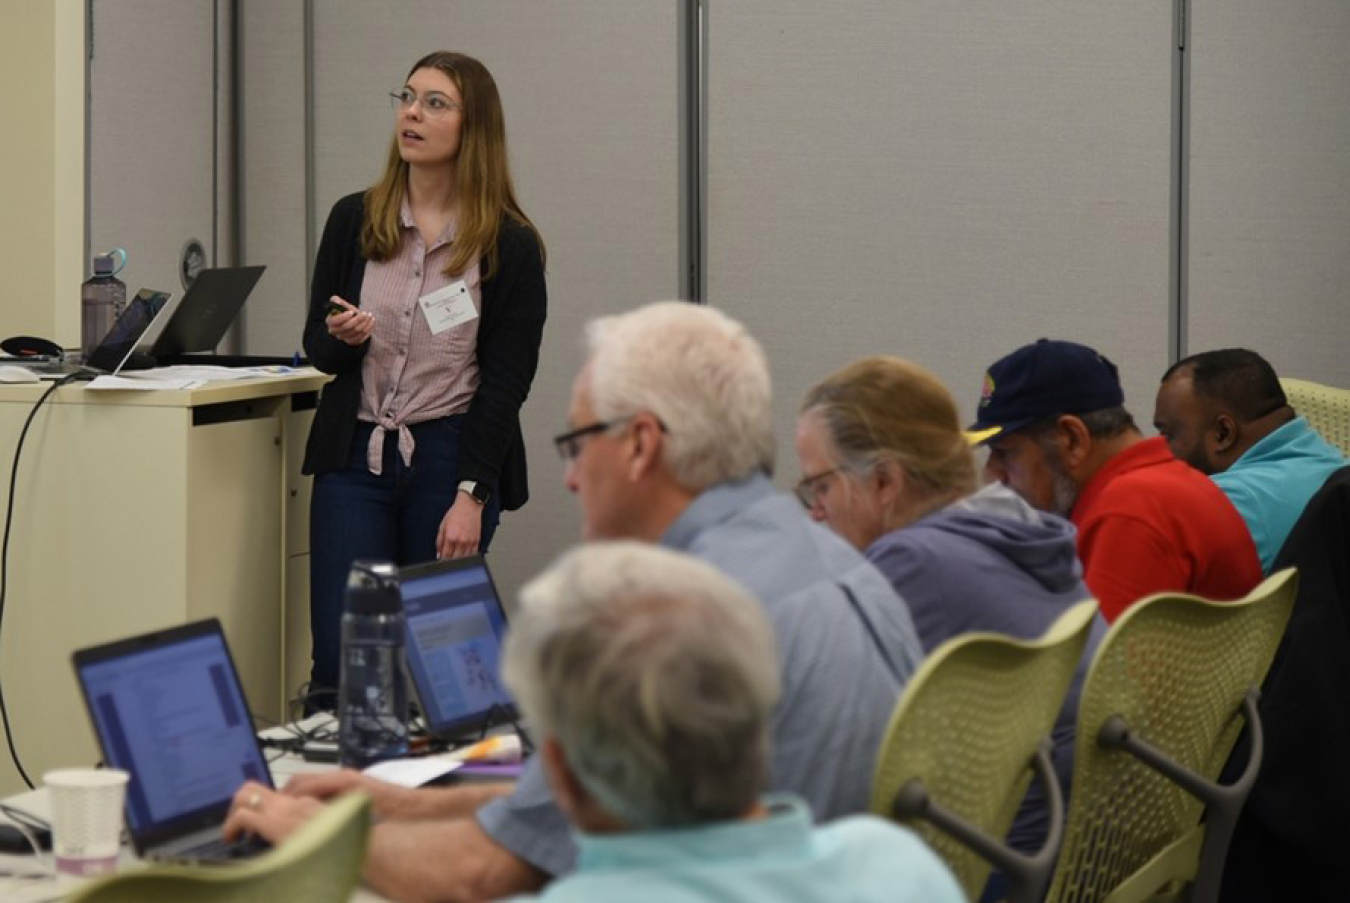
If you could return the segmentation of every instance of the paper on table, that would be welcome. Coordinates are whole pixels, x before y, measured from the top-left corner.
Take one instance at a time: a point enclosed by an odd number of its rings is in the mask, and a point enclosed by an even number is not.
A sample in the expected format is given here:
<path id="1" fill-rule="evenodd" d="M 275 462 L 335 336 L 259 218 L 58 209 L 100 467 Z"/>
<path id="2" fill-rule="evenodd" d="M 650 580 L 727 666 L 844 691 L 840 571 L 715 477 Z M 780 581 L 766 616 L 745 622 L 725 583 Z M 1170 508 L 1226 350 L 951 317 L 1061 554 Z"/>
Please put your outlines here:
<path id="1" fill-rule="evenodd" d="M 363 770 L 365 774 L 380 780 L 406 787 L 415 788 L 459 768 L 461 763 L 444 756 L 394 759 L 376 763 Z"/>
<path id="2" fill-rule="evenodd" d="M 203 384 L 203 379 L 157 379 L 133 378 L 121 376 L 99 376 L 87 384 L 87 390 L 121 390 L 158 391 L 177 390 L 194 388 Z"/>
<path id="3" fill-rule="evenodd" d="M 88 383 L 88 389 L 107 389 L 153 391 L 175 390 L 195 388 L 210 382 L 232 381 L 290 374 L 296 372 L 295 368 L 281 366 L 247 367 L 234 368 L 212 365 L 177 365 L 168 367 L 131 371 L 115 376 L 100 376 Z"/>
<path id="4" fill-rule="evenodd" d="M 291 374 L 297 372 L 296 368 L 281 366 L 237 367 L 227 367 L 218 365 L 192 364 L 162 367 L 123 374 L 131 378 L 151 380 L 168 379 L 192 379 L 202 381 L 231 381 Z"/>

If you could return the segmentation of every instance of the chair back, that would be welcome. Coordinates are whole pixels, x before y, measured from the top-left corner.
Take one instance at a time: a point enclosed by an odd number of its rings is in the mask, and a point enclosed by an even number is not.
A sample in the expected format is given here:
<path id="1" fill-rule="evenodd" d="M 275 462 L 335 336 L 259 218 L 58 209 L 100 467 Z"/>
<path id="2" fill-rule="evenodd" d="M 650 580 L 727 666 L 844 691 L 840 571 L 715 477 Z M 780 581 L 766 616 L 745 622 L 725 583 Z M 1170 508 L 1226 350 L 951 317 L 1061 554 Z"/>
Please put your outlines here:
<path id="1" fill-rule="evenodd" d="M 159 865 L 113 875 L 87 885 L 69 899 L 74 903 L 153 903 L 188 900 L 198 903 L 248 903 L 265 899 L 294 903 L 338 903 L 347 899 L 358 882 L 370 824 L 370 799 L 363 791 L 340 797 L 274 849 L 258 857 L 235 864 L 205 865 Z"/>
<path id="2" fill-rule="evenodd" d="M 1254 700 L 1285 629 L 1297 591 L 1297 574 L 1291 568 L 1269 577 L 1241 601 L 1218 603 L 1187 595 L 1159 594 L 1141 601 L 1125 611 L 1102 640 L 1085 681 L 1080 704 L 1068 825 L 1048 901 L 1145 900 L 1166 886 L 1194 880 L 1199 891 L 1202 866 L 1208 865 L 1205 893 L 1215 893 L 1233 823 L 1259 766 L 1261 739 Z M 1243 726 L 1245 714 L 1253 728 L 1253 758 L 1237 788 L 1214 784 Z"/>
<path id="3" fill-rule="evenodd" d="M 1337 388 L 1299 379 L 1281 378 L 1280 382 L 1289 402 L 1299 414 L 1307 418 L 1310 424 L 1328 441 L 1350 456 L 1350 389 Z"/>
<path id="4" fill-rule="evenodd" d="M 999 843 L 1006 835 L 1032 776 L 1030 766 L 1040 743 L 1049 737 L 1083 651 L 1096 610 L 1096 603 L 1088 600 L 1066 611 L 1039 640 L 1021 641 L 994 633 L 970 633 L 948 640 L 927 657 L 908 684 L 892 716 L 877 760 L 871 810 L 882 817 L 896 818 L 897 795 L 920 786 L 927 797 Z M 928 819 L 901 816 L 946 862 L 969 897 L 978 898 L 991 870 L 990 860 Z M 1052 797 L 1063 808 L 1057 788 Z"/>

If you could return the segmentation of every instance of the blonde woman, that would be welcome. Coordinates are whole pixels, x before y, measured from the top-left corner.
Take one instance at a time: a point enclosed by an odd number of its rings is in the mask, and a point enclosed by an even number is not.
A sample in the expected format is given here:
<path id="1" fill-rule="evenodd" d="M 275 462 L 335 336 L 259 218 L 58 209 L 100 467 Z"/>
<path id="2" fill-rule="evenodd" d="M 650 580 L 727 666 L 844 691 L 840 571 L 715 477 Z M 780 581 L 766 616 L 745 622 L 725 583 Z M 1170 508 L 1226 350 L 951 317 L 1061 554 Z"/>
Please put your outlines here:
<path id="1" fill-rule="evenodd" d="M 437 51 L 414 63 L 405 82 L 390 93 L 395 116 L 384 175 L 368 190 L 345 197 L 332 208 L 317 255 L 303 343 L 312 364 L 336 377 L 322 392 L 306 452 L 303 472 L 315 474 L 311 516 L 311 612 L 315 687 L 332 689 L 338 682 L 339 627 L 344 580 L 354 558 L 381 558 L 403 564 L 472 554 L 486 548 L 502 511 L 519 508 L 529 496 L 519 414 L 535 373 L 546 311 L 543 242 L 516 200 L 507 160 L 503 111 L 495 82 L 482 63 L 461 54 Z"/>
<path id="2" fill-rule="evenodd" d="M 1000 483 L 979 488 L 975 462 L 950 394 L 935 376 L 918 365 L 892 357 L 872 357 L 855 362 L 808 391 L 796 429 L 796 448 L 803 476 L 795 490 L 811 514 L 859 549 L 890 581 L 908 605 L 925 652 L 968 630 L 996 631 L 1024 638 L 1040 635 L 1069 605 L 1090 598 L 1076 557 L 1074 527 L 1064 519 L 1036 511 Z M 1056 770 L 1066 789 L 1071 772 L 1074 711 L 1085 668 L 1081 666 L 1054 733 Z M 1043 800 L 1029 797 L 1012 830 L 1010 841 L 1021 849 L 1036 849 L 1046 824 Z M 1105 626 L 1098 617 L 1085 662 Z"/>

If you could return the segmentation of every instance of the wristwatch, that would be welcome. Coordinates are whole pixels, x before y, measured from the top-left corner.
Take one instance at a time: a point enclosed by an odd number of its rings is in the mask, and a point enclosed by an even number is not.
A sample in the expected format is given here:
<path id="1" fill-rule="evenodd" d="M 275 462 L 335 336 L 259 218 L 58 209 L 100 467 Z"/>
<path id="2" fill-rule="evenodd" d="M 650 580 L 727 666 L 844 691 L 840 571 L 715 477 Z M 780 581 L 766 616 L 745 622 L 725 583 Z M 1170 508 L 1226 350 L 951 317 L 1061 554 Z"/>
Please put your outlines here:
<path id="1" fill-rule="evenodd" d="M 463 492 L 467 494 L 480 505 L 485 505 L 489 500 L 491 493 L 490 489 L 484 485 L 478 482 L 470 480 L 460 481 L 457 487 L 458 491 Z"/>

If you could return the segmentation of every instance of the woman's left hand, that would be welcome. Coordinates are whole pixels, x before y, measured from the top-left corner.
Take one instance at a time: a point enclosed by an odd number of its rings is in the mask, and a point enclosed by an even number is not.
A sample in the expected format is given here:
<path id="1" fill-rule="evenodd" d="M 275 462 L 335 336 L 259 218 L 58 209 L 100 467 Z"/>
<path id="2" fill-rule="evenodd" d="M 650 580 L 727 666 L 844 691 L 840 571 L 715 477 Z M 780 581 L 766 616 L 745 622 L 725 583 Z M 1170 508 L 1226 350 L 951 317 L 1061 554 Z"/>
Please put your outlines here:
<path id="1" fill-rule="evenodd" d="M 437 536 L 437 557 L 443 559 L 449 559 L 466 557 L 478 553 L 482 526 L 483 505 L 464 492 L 457 492 L 455 501 L 442 520 Z"/>

